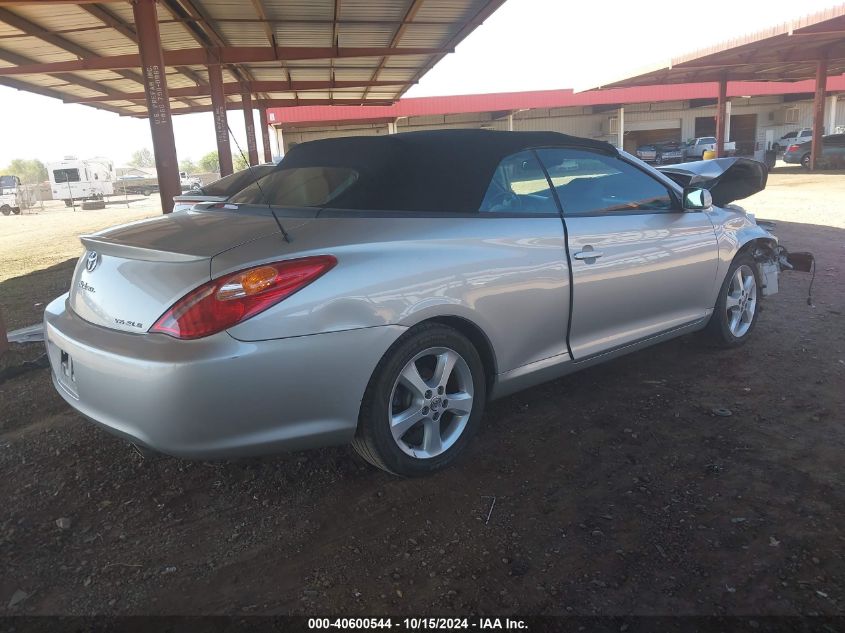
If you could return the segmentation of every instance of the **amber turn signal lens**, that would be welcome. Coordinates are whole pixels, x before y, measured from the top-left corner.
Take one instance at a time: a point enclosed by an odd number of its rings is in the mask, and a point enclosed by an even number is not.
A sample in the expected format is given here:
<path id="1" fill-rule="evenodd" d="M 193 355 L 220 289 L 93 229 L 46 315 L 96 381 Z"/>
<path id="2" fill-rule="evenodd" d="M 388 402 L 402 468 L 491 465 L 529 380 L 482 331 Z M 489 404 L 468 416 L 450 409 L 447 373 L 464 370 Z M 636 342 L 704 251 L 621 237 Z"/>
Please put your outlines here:
<path id="1" fill-rule="evenodd" d="M 261 292 L 272 285 L 278 273 L 276 269 L 270 266 L 266 266 L 250 270 L 243 274 L 241 278 L 241 285 L 246 295 L 253 295 Z"/>

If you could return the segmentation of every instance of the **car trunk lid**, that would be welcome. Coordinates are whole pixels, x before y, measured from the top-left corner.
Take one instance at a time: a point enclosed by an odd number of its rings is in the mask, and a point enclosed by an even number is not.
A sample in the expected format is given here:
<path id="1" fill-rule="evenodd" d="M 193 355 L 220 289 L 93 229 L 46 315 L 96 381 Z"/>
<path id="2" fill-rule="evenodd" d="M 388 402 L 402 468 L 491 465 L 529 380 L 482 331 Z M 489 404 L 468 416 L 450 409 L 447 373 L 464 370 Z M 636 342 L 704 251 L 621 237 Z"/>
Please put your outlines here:
<path id="1" fill-rule="evenodd" d="M 280 233 L 276 218 L 266 208 L 255 212 L 242 209 L 235 211 L 219 210 L 196 212 L 182 212 L 121 226 L 81 238 L 86 250 L 76 266 L 69 296 L 69 305 L 76 314 L 87 321 L 106 328 L 139 334 L 146 332 L 167 309 L 192 289 L 210 280 L 210 260 L 215 255 L 273 233 Z M 307 220 L 300 215 L 297 219 L 286 219 L 286 230 L 294 228 Z"/>

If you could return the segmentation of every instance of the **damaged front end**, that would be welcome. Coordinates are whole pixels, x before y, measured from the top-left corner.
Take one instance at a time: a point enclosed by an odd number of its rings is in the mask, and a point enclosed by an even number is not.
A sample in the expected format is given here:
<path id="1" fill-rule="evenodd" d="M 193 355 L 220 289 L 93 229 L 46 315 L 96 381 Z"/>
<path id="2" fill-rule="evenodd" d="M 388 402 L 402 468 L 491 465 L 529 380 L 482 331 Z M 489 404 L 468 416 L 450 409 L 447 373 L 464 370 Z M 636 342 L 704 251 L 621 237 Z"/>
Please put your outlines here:
<path id="1" fill-rule="evenodd" d="M 751 251 L 757 265 L 762 285 L 762 295 L 767 296 L 778 293 L 778 275 L 782 271 L 812 272 L 815 276 L 815 258 L 810 252 L 788 252 L 768 231 L 774 228 L 774 223 L 756 220 L 753 215 L 733 203 L 763 190 L 767 184 L 768 170 L 765 164 L 749 158 L 732 157 L 691 162 L 657 168 L 682 187 L 698 187 L 706 189 L 711 193 L 713 204 L 726 210 L 740 213 L 750 222 L 749 229 L 767 235 L 768 239 L 747 234 L 745 238 L 755 241 Z M 807 303 L 811 305 L 812 279 Z M 738 236 L 741 245 L 743 240 Z"/>
<path id="2" fill-rule="evenodd" d="M 803 272 L 810 272 L 815 270 L 815 260 L 813 254 L 808 252 L 801 252 L 789 253 L 785 247 L 778 245 L 774 245 L 770 242 L 762 242 L 753 248 L 752 254 L 758 268 L 762 285 L 762 296 L 768 296 L 778 292 L 778 276 L 781 271 L 789 270 Z M 812 303 L 810 298 L 807 303 Z"/>

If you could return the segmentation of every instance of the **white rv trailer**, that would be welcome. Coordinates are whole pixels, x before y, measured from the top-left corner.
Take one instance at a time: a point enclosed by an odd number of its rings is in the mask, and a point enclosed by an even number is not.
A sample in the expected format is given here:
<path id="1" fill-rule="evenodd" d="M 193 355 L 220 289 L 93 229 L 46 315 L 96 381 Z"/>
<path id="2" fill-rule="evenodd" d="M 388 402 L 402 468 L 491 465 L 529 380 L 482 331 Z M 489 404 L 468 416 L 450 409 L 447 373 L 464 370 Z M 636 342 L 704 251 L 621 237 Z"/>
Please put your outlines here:
<path id="1" fill-rule="evenodd" d="M 53 199 L 63 199 L 66 206 L 71 206 L 74 201 L 101 200 L 106 196 L 114 195 L 114 188 L 115 172 L 113 162 L 104 158 L 96 158 L 81 160 L 74 157 L 67 157 L 63 160 L 47 165 Z"/>
<path id="2" fill-rule="evenodd" d="M 7 216 L 11 214 L 20 214 L 21 210 L 33 206 L 35 199 L 34 187 L 27 187 L 21 184 L 19 177 L 12 175 L 0 175 L 0 213 Z"/>

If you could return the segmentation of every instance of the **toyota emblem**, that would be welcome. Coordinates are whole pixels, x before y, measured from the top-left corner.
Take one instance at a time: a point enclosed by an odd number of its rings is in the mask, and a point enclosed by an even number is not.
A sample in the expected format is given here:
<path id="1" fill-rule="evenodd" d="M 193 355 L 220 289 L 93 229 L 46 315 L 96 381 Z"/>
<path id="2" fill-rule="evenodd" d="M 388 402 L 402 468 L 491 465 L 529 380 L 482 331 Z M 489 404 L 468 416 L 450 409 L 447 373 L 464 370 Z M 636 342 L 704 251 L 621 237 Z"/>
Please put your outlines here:
<path id="1" fill-rule="evenodd" d="M 89 272 L 93 272 L 100 263 L 100 257 L 99 253 L 95 251 L 91 251 L 88 255 L 86 261 L 86 270 Z"/>

